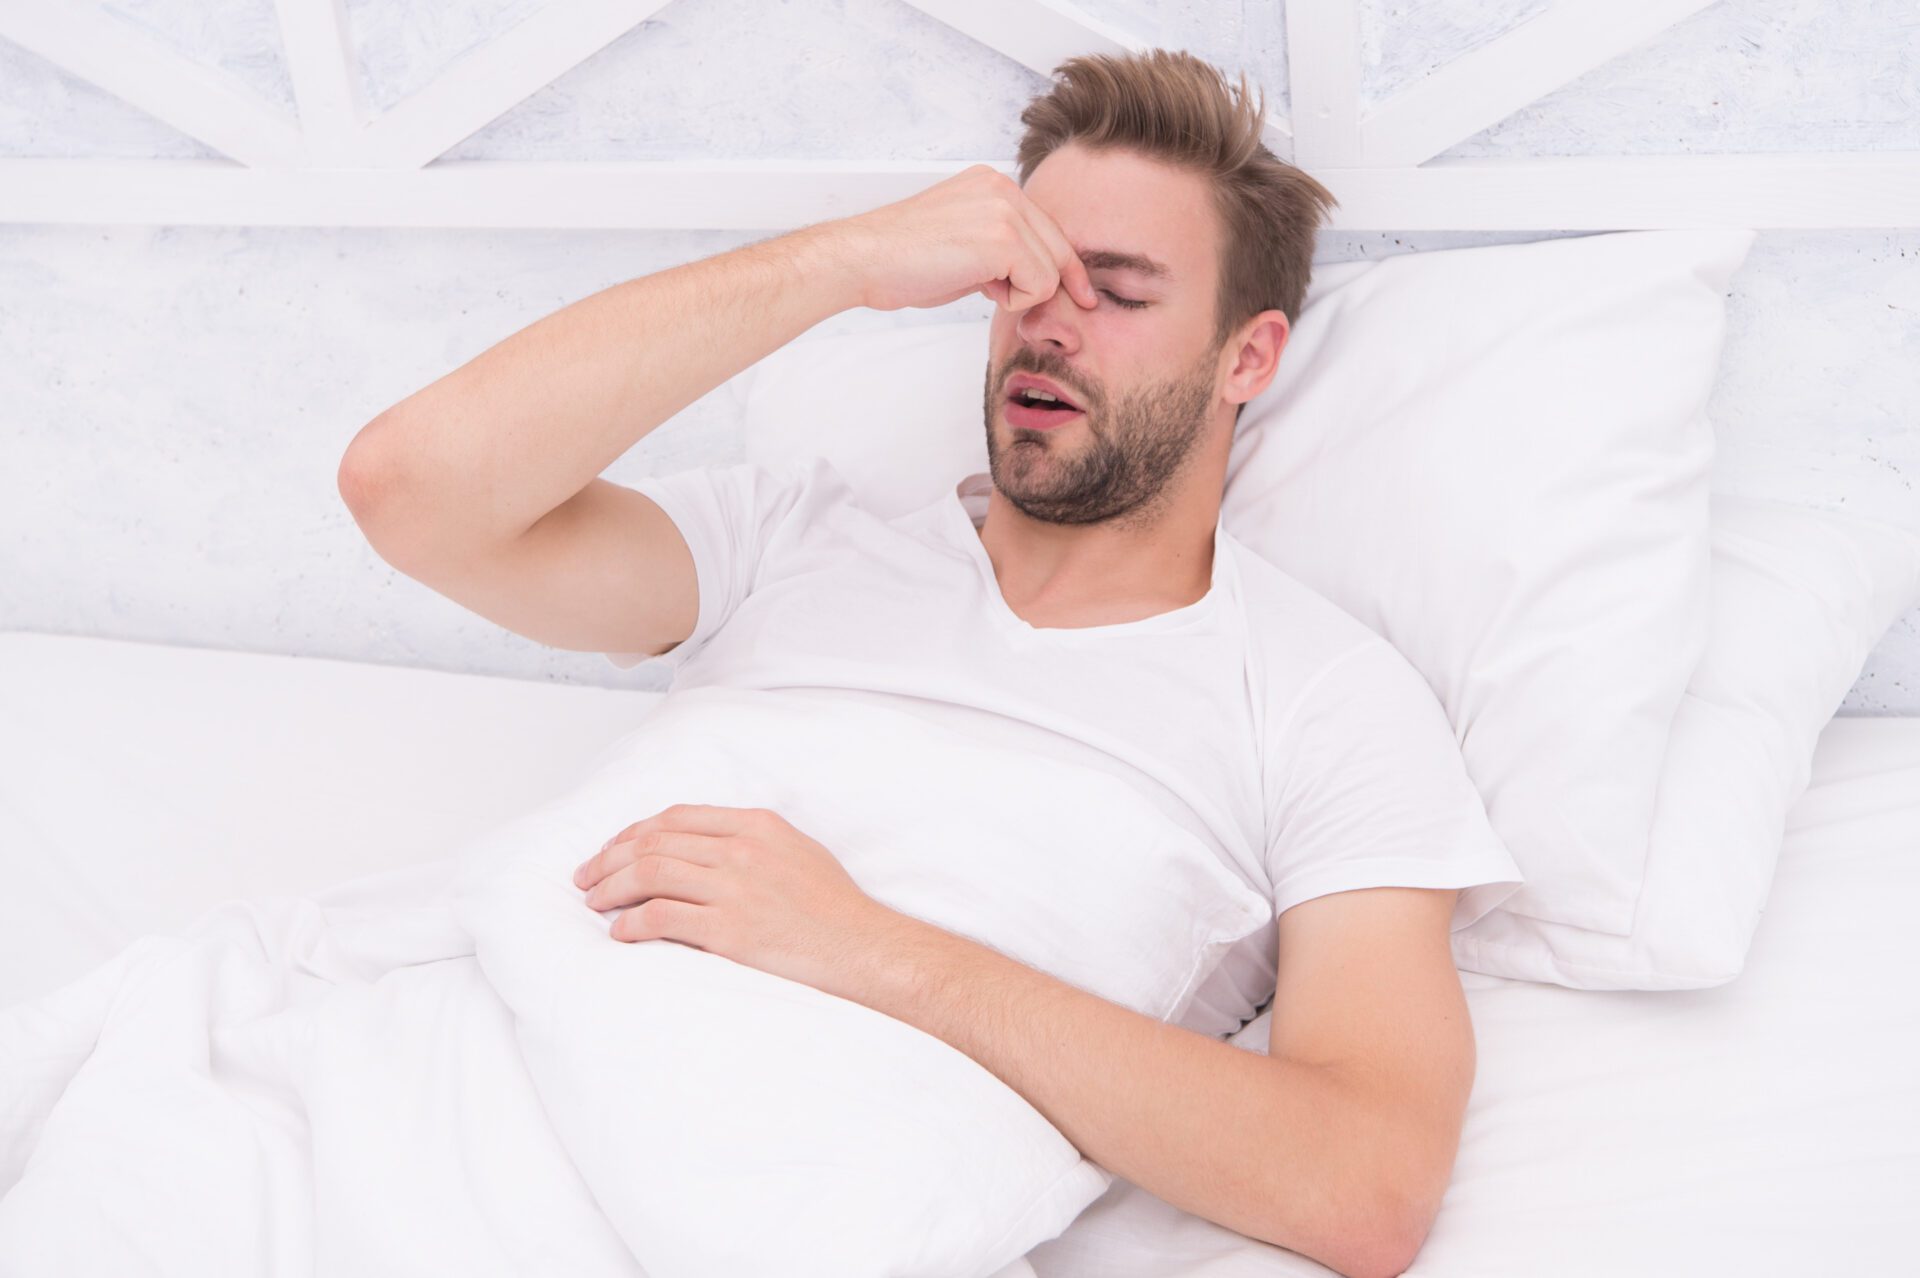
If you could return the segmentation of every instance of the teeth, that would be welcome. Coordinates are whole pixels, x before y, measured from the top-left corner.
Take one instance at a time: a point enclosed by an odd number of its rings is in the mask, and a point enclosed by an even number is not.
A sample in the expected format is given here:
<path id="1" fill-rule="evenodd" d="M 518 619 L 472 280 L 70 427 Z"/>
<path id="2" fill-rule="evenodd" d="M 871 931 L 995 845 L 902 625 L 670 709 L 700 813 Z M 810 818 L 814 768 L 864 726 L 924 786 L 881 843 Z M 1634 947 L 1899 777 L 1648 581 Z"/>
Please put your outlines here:
<path id="1" fill-rule="evenodd" d="M 1028 388 L 1025 392 L 1028 397 L 1047 401 L 1058 402 L 1058 397 L 1048 392 L 1041 390 L 1032 388 Z"/>

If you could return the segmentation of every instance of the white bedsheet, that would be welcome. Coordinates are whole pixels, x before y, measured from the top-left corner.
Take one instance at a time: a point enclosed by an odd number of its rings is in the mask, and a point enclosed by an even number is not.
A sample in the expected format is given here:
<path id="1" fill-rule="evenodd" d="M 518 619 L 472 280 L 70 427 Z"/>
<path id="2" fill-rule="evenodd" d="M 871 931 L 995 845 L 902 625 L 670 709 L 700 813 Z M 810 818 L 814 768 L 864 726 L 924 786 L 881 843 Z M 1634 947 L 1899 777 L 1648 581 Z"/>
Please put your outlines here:
<path id="1" fill-rule="evenodd" d="M 1810 789 L 1794 811 L 1772 898 L 1745 975 L 1722 989 L 1655 994 L 1594 993 L 1464 974 L 1479 1045 L 1479 1070 L 1453 1186 L 1412 1276 L 1896 1272 L 1916 1267 L 1907 1219 L 1920 1199 L 1920 927 L 1920 720 L 1838 719 L 1824 734 Z M 658 694 L 564 687 L 394 668 L 41 635 L 0 634 L 0 1009 L 88 975 L 104 990 L 110 968 L 180 943 L 130 941 L 212 919 L 259 936 L 298 938 L 316 910 L 357 908 L 335 885 L 402 893 L 434 887 L 433 863 L 464 839 L 559 792 L 653 705 Z M 1304 1257 L 1222 1230 L 1121 1180 L 1062 1235 L 1029 1254 L 1038 1278 L 1329 1273 Z M 473 999 L 466 1014 L 430 1035 L 395 1042 L 385 1066 L 362 1065 L 363 1086 L 326 1102 L 386 1115 L 405 1146 L 392 1154 L 414 1193 L 456 1188 L 474 1204 L 525 1191 L 489 1157 L 503 1147 L 458 1111 L 398 1112 L 394 1088 L 486 1053 L 504 1024 Z M 576 1272 L 622 1272 L 560 1160 L 543 1200 L 506 1211 L 500 1247 L 542 1248 Z M 493 1123 L 511 1128 L 533 1117 L 510 1099 L 519 1083 L 507 1053 L 463 1075 L 471 1097 L 506 1096 Z M 191 1156 L 236 1164 L 249 1150 L 200 1128 Z M 276 1187 L 261 1187 L 254 1236 L 266 1238 Z M 326 963 L 393 959 L 340 952 L 318 959 L 313 979 L 326 979 Z M 1267 1037 L 1264 1016 L 1234 1039 L 1258 1051 Z M 122 804 L 73 807 L 75 796 L 123 794 Z M 442 944 L 425 921 L 413 944 Z M 360 1015 L 399 1015 L 404 1008 L 367 1005 Z M 22 1113 L 34 1098 L 8 1097 L 8 1113 Z M 443 1271 L 438 1254 L 417 1271 Z"/>
<path id="2" fill-rule="evenodd" d="M 1463 972 L 1477 1043 L 1477 1073 L 1455 1172 L 1440 1215 L 1408 1278 L 1700 1278 L 1920 1272 L 1920 1019 L 1920 719 L 1838 718 L 1824 731 L 1809 789 L 1792 812 L 1772 896 L 1741 977 L 1717 989 L 1657 993 L 1584 991 Z M 1234 1235 L 1118 1179 L 1061 1237 L 1028 1253 L 1040 1278 L 1203 1278 L 1330 1273 L 1308 1259 Z M 1264 1051 L 1271 1012 L 1253 1021 L 1231 1041 Z"/>

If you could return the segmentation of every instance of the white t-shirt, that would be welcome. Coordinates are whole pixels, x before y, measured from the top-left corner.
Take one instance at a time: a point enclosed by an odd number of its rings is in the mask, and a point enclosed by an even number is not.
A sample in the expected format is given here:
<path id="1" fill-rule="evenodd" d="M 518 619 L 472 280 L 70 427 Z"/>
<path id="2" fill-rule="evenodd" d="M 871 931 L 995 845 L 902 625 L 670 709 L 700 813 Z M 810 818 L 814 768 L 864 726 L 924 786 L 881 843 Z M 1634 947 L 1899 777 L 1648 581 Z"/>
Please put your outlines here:
<path id="1" fill-rule="evenodd" d="M 1103 769 L 1125 780 L 1205 841 L 1231 870 L 1273 902 L 1275 916 L 1315 896 L 1378 885 L 1462 889 L 1450 928 L 1462 929 L 1520 889 L 1522 872 L 1490 824 L 1446 716 L 1427 683 L 1392 644 L 1216 526 L 1210 591 L 1197 602 L 1138 621 L 1079 628 L 1033 627 L 1008 607 L 977 531 L 986 514 L 991 476 L 975 472 L 929 505 L 889 520 L 864 508 L 831 463 L 819 458 L 802 467 L 771 469 L 751 461 L 644 478 L 630 485 L 660 504 L 691 548 L 698 584 L 698 617 L 690 637 L 663 654 L 606 653 L 620 668 L 668 668 L 671 687 L 830 688 L 836 695 L 877 698 L 955 729 Z M 1275 991 L 1277 930 L 1272 922 L 1230 949 L 1179 1023 L 1212 1035 L 1232 1034 L 1257 1015 Z"/>

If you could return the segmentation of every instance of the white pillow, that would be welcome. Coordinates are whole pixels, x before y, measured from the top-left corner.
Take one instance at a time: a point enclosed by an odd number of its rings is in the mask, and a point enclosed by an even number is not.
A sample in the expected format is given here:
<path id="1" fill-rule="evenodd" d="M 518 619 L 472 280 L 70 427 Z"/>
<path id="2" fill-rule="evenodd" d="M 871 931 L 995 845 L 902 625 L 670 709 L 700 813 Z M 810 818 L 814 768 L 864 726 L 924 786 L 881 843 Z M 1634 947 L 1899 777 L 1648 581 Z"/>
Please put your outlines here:
<path id="1" fill-rule="evenodd" d="M 672 692 L 571 792 L 465 850 L 456 885 L 456 918 L 472 933 L 477 961 L 514 1016 L 517 1039 L 557 1134 L 615 1228 L 648 1272 L 682 1278 L 755 1274 L 880 1278 L 905 1274 L 991 1275 L 1061 1231 L 1112 1182 L 1023 1097 L 957 1047 L 867 1006 L 673 940 L 617 942 L 608 931 L 619 910 L 593 911 L 570 876 L 610 834 L 677 802 L 770 808 L 832 851 L 863 890 L 891 908 L 976 940 L 1109 1000 L 1163 1020 L 1175 1020 L 1225 950 L 1270 921 L 1270 902 L 1227 869 L 1201 841 L 1116 777 L 1029 751 L 990 747 L 894 706 L 795 689 L 773 691 L 711 686 Z"/>
<path id="2" fill-rule="evenodd" d="M 1705 413 L 1724 334 L 1726 285 L 1756 237 L 1750 228 L 1629 232 L 1423 253 L 1319 267 L 1273 383 L 1244 410 L 1230 460 L 1222 513 L 1227 528 L 1249 546 L 1388 638 L 1422 671 L 1447 711 L 1491 820 L 1527 876 L 1523 888 L 1496 910 L 1620 938 L 1632 934 L 1667 735 L 1707 640 L 1711 426 Z M 980 407 L 987 356 L 987 321 L 796 341 L 762 361 L 741 379 L 746 457 L 772 465 L 825 455 L 872 509 L 893 515 L 946 495 L 959 475 L 987 467 Z M 1519 977 L 1551 967 L 1545 948 L 1558 933 L 1538 933 L 1533 955 L 1482 949 L 1479 970 Z M 876 400 L 915 405 L 910 417 L 844 413 L 843 388 L 854 373 Z"/>
<path id="3" fill-rule="evenodd" d="M 1707 653 L 1692 677 L 1669 741 L 1649 848 L 1647 877 L 1631 937 L 1605 936 L 1495 911 L 1450 938 L 1462 968 L 1587 989 L 1681 989 L 1720 985 L 1738 977 L 1769 892 L 1789 810 L 1807 786 L 1818 738 L 1893 621 L 1920 604 L 1920 530 L 1786 503 L 1717 492 L 1713 493 L 1712 625 Z"/>
<path id="4" fill-rule="evenodd" d="M 803 336 L 744 370 L 728 383 L 742 424 L 745 460 L 778 468 L 807 465 L 820 456 L 832 461 L 866 508 L 886 518 L 902 515 L 950 493 L 960 478 L 989 467 L 981 412 L 988 353 L 987 320 L 922 324 L 850 334 Z M 846 411 L 847 377 L 858 373 L 879 402 L 900 405 L 899 412 L 873 413 Z"/>

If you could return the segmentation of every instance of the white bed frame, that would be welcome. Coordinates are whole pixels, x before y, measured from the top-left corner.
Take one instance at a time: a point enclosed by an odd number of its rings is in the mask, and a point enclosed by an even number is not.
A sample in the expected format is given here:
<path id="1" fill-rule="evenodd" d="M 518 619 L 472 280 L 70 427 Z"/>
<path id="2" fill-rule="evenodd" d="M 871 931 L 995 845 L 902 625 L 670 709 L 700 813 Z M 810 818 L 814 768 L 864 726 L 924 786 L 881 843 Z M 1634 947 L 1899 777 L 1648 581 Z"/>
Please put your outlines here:
<path id="1" fill-rule="evenodd" d="M 84 0 L 0 0 L 0 34 L 219 151 L 227 160 L 0 159 L 0 222 L 545 228 L 780 229 L 859 212 L 905 197 L 976 161 L 717 161 L 609 162 L 435 161 L 453 147 L 643 22 L 669 0 L 558 0 L 447 67 L 432 83 L 378 115 L 360 97 L 343 0 L 275 0 L 298 111 L 291 117 L 218 69 L 195 61 Z M 1268 115 L 1268 145 L 1324 182 L 1342 203 L 1328 225 L 1335 229 L 1624 229 L 1702 225 L 1835 229 L 1920 225 L 1920 152 L 1447 159 L 1439 153 L 1708 6 L 1714 0 L 1564 0 L 1362 113 L 1358 0 L 1287 0 L 1286 15 L 1292 118 Z M 1056 0 L 905 0 L 917 8 L 1042 75 L 1073 54 L 1137 50 L 1147 43 Z M 1014 174 L 1012 160 L 978 160 Z"/>

